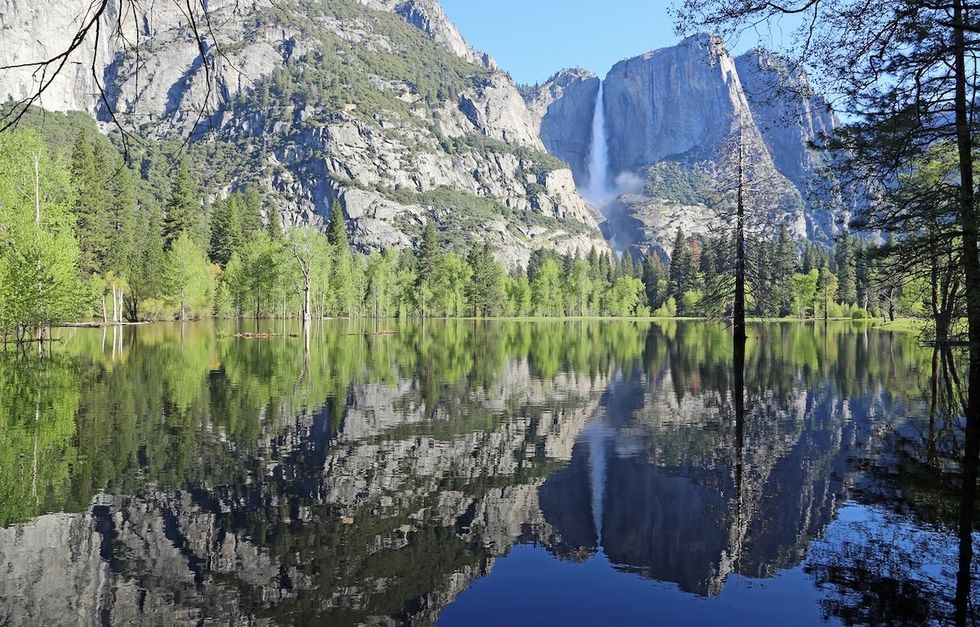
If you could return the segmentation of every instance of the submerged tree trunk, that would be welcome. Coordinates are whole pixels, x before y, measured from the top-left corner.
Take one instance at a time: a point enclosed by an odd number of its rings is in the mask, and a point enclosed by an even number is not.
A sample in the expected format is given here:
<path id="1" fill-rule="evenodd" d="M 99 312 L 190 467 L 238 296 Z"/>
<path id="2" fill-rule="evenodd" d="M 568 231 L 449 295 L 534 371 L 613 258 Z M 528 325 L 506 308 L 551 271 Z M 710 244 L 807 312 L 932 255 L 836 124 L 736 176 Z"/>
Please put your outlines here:
<path id="1" fill-rule="evenodd" d="M 953 0 L 953 30 L 955 90 L 954 94 L 956 131 L 960 173 L 959 204 L 962 232 L 963 258 L 969 333 L 969 375 L 965 438 L 962 471 L 963 495 L 960 506 L 960 530 L 959 565 L 956 588 L 956 624 L 965 625 L 967 620 L 967 608 L 972 588 L 971 568 L 973 557 L 972 530 L 976 499 L 976 487 L 980 449 L 980 258 L 978 254 L 978 239 L 976 210 L 974 205 L 973 148 L 967 93 L 969 78 L 967 74 L 963 0 Z"/>

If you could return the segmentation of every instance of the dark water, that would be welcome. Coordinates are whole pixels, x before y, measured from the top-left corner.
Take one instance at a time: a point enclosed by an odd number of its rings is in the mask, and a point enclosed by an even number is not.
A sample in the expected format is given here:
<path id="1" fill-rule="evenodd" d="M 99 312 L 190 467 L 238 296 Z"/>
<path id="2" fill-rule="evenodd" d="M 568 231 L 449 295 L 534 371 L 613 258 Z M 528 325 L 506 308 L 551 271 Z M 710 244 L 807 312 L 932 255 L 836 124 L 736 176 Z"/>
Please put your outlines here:
<path id="1" fill-rule="evenodd" d="M 462 321 L 406 325 L 333 322 L 316 325 L 306 339 L 295 326 L 258 327 L 283 336 L 264 339 L 235 338 L 235 326 L 211 324 L 65 331 L 47 359 L 0 354 L 0 624 L 442 624 L 446 625 L 944 623 L 953 619 L 960 541 L 974 536 L 957 525 L 961 494 L 958 459 L 964 425 L 958 415 L 962 356 L 937 354 L 908 334 L 882 332 L 859 324 L 753 326 L 745 365 L 744 413 L 734 405 L 730 330 L 712 323 L 584 322 L 480 323 Z M 980 595 L 970 589 L 969 618 Z"/>

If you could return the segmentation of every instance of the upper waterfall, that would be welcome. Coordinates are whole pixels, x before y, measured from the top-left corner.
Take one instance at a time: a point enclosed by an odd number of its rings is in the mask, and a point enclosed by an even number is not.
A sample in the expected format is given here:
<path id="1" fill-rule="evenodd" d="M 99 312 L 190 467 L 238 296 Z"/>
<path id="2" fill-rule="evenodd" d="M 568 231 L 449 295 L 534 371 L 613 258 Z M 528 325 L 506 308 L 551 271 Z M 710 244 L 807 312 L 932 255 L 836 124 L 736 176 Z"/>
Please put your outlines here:
<path id="1" fill-rule="evenodd" d="M 593 116 L 592 127 L 592 137 L 588 170 L 588 186 L 583 195 L 593 205 L 600 208 L 606 205 L 611 200 L 613 195 L 609 187 L 608 173 L 609 165 L 608 143 L 605 117 L 604 94 L 603 82 L 600 80 Z"/>

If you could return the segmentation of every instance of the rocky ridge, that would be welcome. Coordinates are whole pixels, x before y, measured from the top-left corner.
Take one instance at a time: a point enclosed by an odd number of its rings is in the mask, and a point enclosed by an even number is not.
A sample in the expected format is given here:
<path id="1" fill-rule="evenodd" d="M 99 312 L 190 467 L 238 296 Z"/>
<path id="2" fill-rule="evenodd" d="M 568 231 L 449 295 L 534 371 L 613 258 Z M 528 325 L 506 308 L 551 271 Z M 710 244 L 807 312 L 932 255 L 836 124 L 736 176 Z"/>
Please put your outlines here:
<path id="1" fill-rule="evenodd" d="M 87 110 L 112 131 L 112 114 L 127 128 L 158 140 L 193 135 L 195 145 L 207 145 L 227 156 L 226 163 L 202 163 L 201 182 L 211 195 L 220 195 L 248 183 L 257 183 L 288 223 L 322 224 L 334 199 L 340 201 L 347 215 L 353 244 L 363 250 L 411 245 L 430 216 L 439 222 L 446 240 L 464 243 L 483 232 L 511 268 L 525 264 L 531 251 L 540 247 L 584 253 L 594 246 L 605 249 L 594 211 L 578 196 L 568 167 L 547 155 L 534 119 L 512 81 L 486 55 L 470 48 L 434 0 L 295 0 L 291 2 L 220 0 L 209 3 L 208 36 L 200 36 L 208 64 L 201 62 L 198 41 L 177 2 L 139 4 L 139 15 L 130 16 L 131 5 L 112 2 L 98 21 L 102 30 L 97 49 L 91 36 L 71 58 L 70 69 L 53 81 L 37 104 L 51 110 Z M 48 58 L 67 48 L 67 34 L 87 19 L 87 1 L 7 0 L 0 40 L 0 61 L 13 64 Z M 0 100 L 19 99 L 36 89 L 38 76 L 23 68 L 0 74 Z M 121 16 L 122 32 L 112 31 Z"/>

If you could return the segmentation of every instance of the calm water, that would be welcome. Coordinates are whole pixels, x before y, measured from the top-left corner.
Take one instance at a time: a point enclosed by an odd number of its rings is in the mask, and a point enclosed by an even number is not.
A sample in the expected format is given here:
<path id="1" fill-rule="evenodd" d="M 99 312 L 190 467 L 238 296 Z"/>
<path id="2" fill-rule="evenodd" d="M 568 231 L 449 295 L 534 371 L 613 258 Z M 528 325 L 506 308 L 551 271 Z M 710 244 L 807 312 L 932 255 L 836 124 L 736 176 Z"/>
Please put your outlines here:
<path id="1" fill-rule="evenodd" d="M 405 623 L 458 625 L 573 624 L 793 624 L 949 621 L 953 615 L 959 541 L 972 531 L 957 528 L 960 419 L 948 417 L 957 404 L 960 356 L 935 354 L 909 334 L 891 334 L 860 325 L 770 325 L 751 328 L 745 372 L 745 412 L 734 406 L 730 330 L 712 323 L 591 322 L 371 324 L 331 322 L 315 326 L 307 338 L 294 326 L 208 323 L 101 330 L 64 330 L 49 359 L 0 354 L 0 624 L 308 624 Z M 281 333 L 265 340 L 234 337 L 236 330 Z"/>

